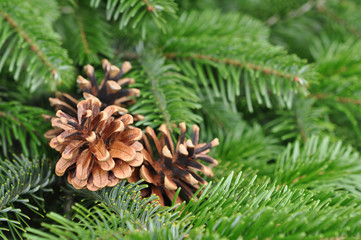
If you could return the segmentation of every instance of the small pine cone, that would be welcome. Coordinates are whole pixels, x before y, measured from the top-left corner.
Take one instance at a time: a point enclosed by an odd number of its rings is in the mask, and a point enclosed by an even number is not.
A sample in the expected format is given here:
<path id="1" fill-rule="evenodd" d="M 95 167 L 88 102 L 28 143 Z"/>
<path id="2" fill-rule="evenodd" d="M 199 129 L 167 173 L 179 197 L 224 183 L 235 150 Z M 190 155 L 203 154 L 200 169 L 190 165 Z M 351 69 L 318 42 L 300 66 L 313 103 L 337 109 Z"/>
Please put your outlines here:
<path id="1" fill-rule="evenodd" d="M 61 176 L 68 172 L 68 182 L 78 189 L 86 188 L 93 191 L 100 189 L 107 186 L 113 186 L 121 180 L 130 177 L 135 167 L 139 167 L 143 161 L 143 157 L 141 153 L 143 147 L 139 141 L 142 137 L 142 130 L 131 126 L 133 122 L 133 117 L 128 114 L 124 115 L 117 119 L 112 116 L 118 110 L 118 106 L 113 105 L 106 107 L 102 112 L 100 109 L 101 102 L 94 97 L 80 102 L 77 107 L 77 117 L 70 116 L 59 109 L 56 114 L 57 118 L 52 119 L 52 126 L 60 129 L 63 131 L 50 141 L 50 146 L 60 152 L 62 156 L 57 163 L 55 171 L 58 176 Z"/>
<path id="2" fill-rule="evenodd" d="M 130 78 L 120 78 L 131 69 L 131 64 L 127 61 L 123 63 L 121 69 L 113 65 L 107 60 L 103 58 L 102 65 L 104 72 L 105 76 L 100 85 L 98 86 L 93 67 L 89 64 L 84 67 L 85 72 L 89 80 L 87 80 L 81 76 L 78 76 L 77 82 L 80 88 L 84 93 L 84 97 L 87 98 L 90 94 L 97 97 L 102 103 L 103 107 L 111 105 L 116 105 L 122 107 L 134 104 L 135 100 L 128 97 L 135 96 L 139 97 L 140 93 L 139 89 L 134 88 L 128 89 L 121 88 L 126 85 L 134 83 L 134 79 Z"/>
<path id="3" fill-rule="evenodd" d="M 189 200 L 202 184 L 208 183 L 194 171 L 202 172 L 205 176 L 214 176 L 211 168 L 202 164 L 197 161 L 197 158 L 212 165 L 215 166 L 219 163 L 210 156 L 206 155 L 212 147 L 219 145 L 218 138 L 209 143 L 198 143 L 199 139 L 199 127 L 196 125 L 193 126 L 193 134 L 192 139 L 185 140 L 186 124 L 181 122 L 180 127 L 181 133 L 175 147 L 169 131 L 164 123 L 160 128 L 160 135 L 157 137 L 153 129 L 149 127 L 145 129 L 148 139 L 144 134 L 142 139 L 144 148 L 142 152 L 144 158 L 144 162 L 141 168 L 135 172 L 129 180 L 134 182 L 140 178 L 144 179 L 149 185 L 148 189 L 143 190 L 143 196 L 148 196 L 151 194 L 155 194 L 159 196 L 160 205 L 170 205 L 178 187 L 182 187 L 180 193 L 175 202 L 180 203 L 184 200 Z M 152 141 L 155 149 L 154 155 L 150 142 L 148 138 Z"/>

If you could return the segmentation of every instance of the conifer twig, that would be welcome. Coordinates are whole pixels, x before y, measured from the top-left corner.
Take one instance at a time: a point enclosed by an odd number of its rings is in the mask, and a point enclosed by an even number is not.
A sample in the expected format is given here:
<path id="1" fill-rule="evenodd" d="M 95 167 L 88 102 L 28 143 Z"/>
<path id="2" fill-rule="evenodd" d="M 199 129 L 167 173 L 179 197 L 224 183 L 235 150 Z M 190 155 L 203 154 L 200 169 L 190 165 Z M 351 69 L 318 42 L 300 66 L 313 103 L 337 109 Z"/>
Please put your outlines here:
<path id="1" fill-rule="evenodd" d="M 30 48 L 39 58 L 47 67 L 51 69 L 51 72 L 53 76 L 57 73 L 56 72 L 55 68 L 45 57 L 43 53 L 39 48 L 29 36 L 26 32 L 19 28 L 18 24 L 16 23 L 14 19 L 9 16 L 9 15 L 5 13 L 0 10 L 0 14 L 9 24 L 15 31 L 19 33 L 19 34 L 30 46 Z"/>
<path id="2" fill-rule="evenodd" d="M 354 35 L 358 38 L 361 38 L 361 31 L 351 26 L 348 26 L 348 25 L 344 19 L 343 19 L 334 12 L 327 9 L 324 5 L 321 5 L 316 8 L 318 12 L 319 12 L 328 16 L 329 17 L 337 23 L 344 27 L 347 31 Z"/>
<path id="3" fill-rule="evenodd" d="M 348 103 L 352 104 L 359 105 L 361 104 L 361 100 L 350 98 L 334 96 L 330 94 L 326 94 L 319 93 L 311 95 L 311 97 L 313 97 L 317 99 L 333 99 L 341 103 Z"/>
<path id="4" fill-rule="evenodd" d="M 300 79 L 301 78 L 296 75 L 288 74 L 280 72 L 276 70 L 272 69 L 262 66 L 257 65 L 252 63 L 242 62 L 238 60 L 230 59 L 226 58 L 222 59 L 216 58 L 217 57 L 201 54 L 193 54 L 190 56 L 181 56 L 176 53 L 172 52 L 173 53 L 163 53 L 164 57 L 171 59 L 176 58 L 184 58 L 188 60 L 196 59 L 203 60 L 208 60 L 219 63 L 224 63 L 224 64 L 236 66 L 242 68 L 250 68 L 250 69 L 263 72 L 265 74 L 274 75 L 278 77 L 292 79 L 292 81 L 296 82 L 296 83 L 300 84 Z"/>

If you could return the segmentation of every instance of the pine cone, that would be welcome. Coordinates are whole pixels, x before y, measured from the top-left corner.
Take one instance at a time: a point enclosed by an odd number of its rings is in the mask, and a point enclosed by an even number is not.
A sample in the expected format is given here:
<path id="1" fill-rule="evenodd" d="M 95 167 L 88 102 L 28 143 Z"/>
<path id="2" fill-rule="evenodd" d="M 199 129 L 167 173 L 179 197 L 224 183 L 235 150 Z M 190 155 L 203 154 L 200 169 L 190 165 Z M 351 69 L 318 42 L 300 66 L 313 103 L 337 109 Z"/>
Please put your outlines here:
<path id="1" fill-rule="evenodd" d="M 199 139 L 199 127 L 196 125 L 193 126 L 193 135 L 192 139 L 185 140 L 186 124 L 181 122 L 180 127 L 181 133 L 175 148 L 173 143 L 172 138 L 168 129 L 164 123 L 160 128 L 160 133 L 158 138 L 153 129 L 149 127 L 146 128 L 146 133 L 153 143 L 155 150 L 155 155 L 148 139 L 144 134 L 142 139 L 144 148 L 142 152 L 145 161 L 139 171 L 135 171 L 129 180 L 133 182 L 141 178 L 149 184 L 149 188 L 143 191 L 143 196 L 148 196 L 151 194 L 155 194 L 159 196 L 160 205 L 170 205 L 178 187 L 182 187 L 180 193 L 176 200 L 177 203 L 181 203 L 184 200 L 189 200 L 194 194 L 197 189 L 203 184 L 208 183 L 194 171 L 202 172 L 205 176 L 213 176 L 212 169 L 196 161 L 199 159 L 212 165 L 215 166 L 219 163 L 210 156 L 206 155 L 209 151 L 209 149 L 219 144 L 217 138 L 209 143 L 198 143 Z"/>
<path id="2" fill-rule="evenodd" d="M 134 83 L 134 79 L 130 78 L 125 78 L 121 79 L 122 76 L 131 69 L 131 65 L 128 61 L 124 62 L 121 69 L 115 66 L 110 64 L 108 60 L 104 59 L 103 58 L 102 65 L 105 75 L 99 87 L 94 73 L 94 68 L 90 65 L 86 65 L 84 68 L 86 74 L 90 81 L 85 79 L 81 76 L 78 76 L 77 82 L 80 88 L 84 93 L 84 97 L 87 98 L 89 94 L 97 97 L 102 103 L 102 107 L 113 105 L 124 107 L 135 103 L 135 99 L 130 99 L 129 96 L 139 96 L 140 92 L 139 89 L 134 88 L 128 89 L 122 89 L 123 86 Z"/>
<path id="3" fill-rule="evenodd" d="M 60 110 L 70 116 L 74 118 L 77 118 L 77 104 L 80 102 L 68 94 L 59 92 L 56 93 L 56 98 L 49 98 L 50 105 L 55 107 L 55 111 L 59 111 Z M 45 138 L 49 140 L 55 137 L 63 132 L 63 129 L 56 127 L 53 129 L 51 129 L 47 131 L 44 135 Z M 47 115 L 43 115 L 43 117 L 46 121 L 50 121 L 55 117 Z"/>
<path id="4" fill-rule="evenodd" d="M 50 146 L 60 152 L 62 156 L 56 165 L 55 171 L 58 176 L 62 176 L 66 171 L 68 174 L 68 182 L 78 189 L 85 188 L 94 191 L 100 189 L 106 186 L 113 186 L 123 179 L 130 177 L 135 167 L 139 167 L 143 161 L 143 157 L 140 152 L 143 148 L 142 144 L 138 142 L 142 137 L 142 131 L 129 125 L 133 123 L 133 117 L 127 113 L 116 120 L 112 115 L 118 110 L 118 106 L 112 105 L 107 107 L 102 111 L 100 111 L 100 102 L 97 98 L 93 97 L 79 103 L 77 109 L 77 116 L 76 118 L 65 113 L 59 109 L 56 114 L 57 118 L 52 118 L 52 125 L 64 131 L 50 141 Z"/>
<path id="5" fill-rule="evenodd" d="M 128 78 L 119 79 L 132 68 L 129 62 L 124 62 L 121 69 L 115 66 L 110 64 L 108 60 L 103 59 L 102 64 L 105 74 L 105 76 L 99 88 L 94 72 L 94 68 L 89 64 L 84 67 L 86 74 L 91 81 L 86 80 L 82 76 L 78 76 L 77 81 L 79 87 L 83 92 L 85 99 L 96 97 L 101 101 L 101 106 L 100 111 L 111 105 L 116 105 L 120 107 L 117 112 L 115 117 L 118 117 L 127 113 L 128 109 L 122 108 L 135 103 L 135 99 L 130 99 L 129 96 L 139 96 L 140 91 L 134 88 L 130 89 L 121 89 L 126 85 L 134 83 L 134 79 Z M 77 108 L 78 100 L 65 93 L 58 92 L 56 94 L 56 98 L 49 98 L 50 105 L 55 107 L 56 111 L 60 110 L 74 118 L 77 118 Z M 61 133 L 63 129 L 57 128 L 47 131 L 44 136 L 48 139 L 51 139 Z M 132 115 L 135 122 L 145 118 L 141 115 Z M 48 116 L 44 116 L 44 119 L 52 119 Z"/>

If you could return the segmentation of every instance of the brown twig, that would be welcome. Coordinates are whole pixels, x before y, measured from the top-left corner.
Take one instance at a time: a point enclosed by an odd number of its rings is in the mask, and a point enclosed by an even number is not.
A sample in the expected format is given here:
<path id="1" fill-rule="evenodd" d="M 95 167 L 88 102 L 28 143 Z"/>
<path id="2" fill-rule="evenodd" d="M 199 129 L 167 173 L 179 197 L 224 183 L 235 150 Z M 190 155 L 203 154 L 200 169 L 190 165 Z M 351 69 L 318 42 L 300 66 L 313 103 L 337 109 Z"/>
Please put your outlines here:
<path id="1" fill-rule="evenodd" d="M 313 94 L 309 96 L 318 99 L 333 99 L 339 102 L 344 103 L 348 103 L 352 104 L 359 105 L 361 104 L 361 100 L 350 98 L 334 96 L 330 94 L 326 94 L 318 93 L 317 94 Z"/>
<path id="2" fill-rule="evenodd" d="M 78 17 L 80 16 L 77 16 L 77 20 L 79 27 L 80 34 L 84 47 L 84 49 L 85 53 L 89 55 L 90 53 L 89 47 L 88 44 L 86 37 L 86 34 L 85 33 L 83 24 L 80 18 Z"/>
<path id="3" fill-rule="evenodd" d="M 253 70 L 260 71 L 268 75 L 274 75 L 282 78 L 286 78 L 291 79 L 295 82 L 299 84 L 299 77 L 295 75 L 290 74 L 282 73 L 276 70 L 261 66 L 250 63 L 244 63 L 238 60 L 230 59 L 224 58 L 226 59 L 219 59 L 215 57 L 207 55 L 199 54 L 193 54 L 190 56 L 182 56 L 178 55 L 175 53 L 165 53 L 164 56 L 171 59 L 176 58 L 184 58 L 189 60 L 193 59 L 208 60 L 219 63 L 224 63 L 228 65 L 231 65 L 236 66 L 242 68 L 249 68 Z"/>
<path id="4" fill-rule="evenodd" d="M 157 9 L 151 4 L 150 4 L 148 0 L 143 0 L 143 1 L 147 6 L 147 11 L 152 12 L 156 12 Z"/>
<path id="5" fill-rule="evenodd" d="M 19 33 L 22 37 L 30 46 L 30 48 L 39 58 L 50 70 L 53 75 L 56 73 L 55 68 L 44 56 L 42 52 L 39 48 L 34 42 L 26 33 L 26 32 L 19 28 L 18 24 L 16 23 L 14 19 L 9 16 L 9 15 L 5 13 L 0 10 L 0 15 L 5 19 L 15 31 Z"/>
<path id="6" fill-rule="evenodd" d="M 294 18 L 299 17 L 303 15 L 311 10 L 317 5 L 317 1 L 313 0 L 312 0 L 308 2 L 307 2 L 297 9 L 293 10 L 292 10 L 282 19 L 278 14 L 274 15 L 267 20 L 266 21 L 265 23 L 269 26 L 272 26 L 276 24 L 281 21 L 289 20 Z"/>
<path id="7" fill-rule="evenodd" d="M 345 29 L 356 36 L 356 37 L 361 38 L 361 31 L 358 30 L 358 29 L 347 25 L 346 21 L 333 12 L 328 10 L 324 5 L 321 5 L 316 8 L 318 12 L 319 12 L 328 16 L 333 20 L 344 27 Z"/>

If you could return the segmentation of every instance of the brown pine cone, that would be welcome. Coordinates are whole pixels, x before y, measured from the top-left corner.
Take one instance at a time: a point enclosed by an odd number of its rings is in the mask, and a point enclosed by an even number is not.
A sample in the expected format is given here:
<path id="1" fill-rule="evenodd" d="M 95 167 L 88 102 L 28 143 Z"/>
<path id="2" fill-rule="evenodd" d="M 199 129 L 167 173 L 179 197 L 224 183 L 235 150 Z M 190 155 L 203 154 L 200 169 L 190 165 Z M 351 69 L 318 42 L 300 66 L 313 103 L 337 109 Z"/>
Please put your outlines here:
<path id="1" fill-rule="evenodd" d="M 134 83 L 134 79 L 128 78 L 119 79 L 132 68 L 129 62 L 124 62 L 122 68 L 120 69 L 115 66 L 110 64 L 108 60 L 103 59 L 102 64 L 105 74 L 104 78 L 99 87 L 94 73 L 94 69 L 91 65 L 87 65 L 84 67 L 86 74 L 90 80 L 90 82 L 79 75 L 77 81 L 79 87 L 84 93 L 85 100 L 93 96 L 97 97 L 101 102 L 101 110 L 110 105 L 116 105 L 122 107 L 133 104 L 136 100 L 128 98 L 131 96 L 139 96 L 140 91 L 134 88 L 130 89 L 121 89 L 126 85 Z M 61 110 L 71 116 L 77 116 L 76 107 L 79 101 L 65 93 L 57 93 L 55 98 L 49 98 L 51 106 L 55 106 L 56 111 Z M 121 110 L 127 112 L 126 108 Z"/>
<path id="2" fill-rule="evenodd" d="M 201 172 L 207 176 L 213 176 L 211 168 L 200 163 L 196 160 L 199 159 L 212 165 L 215 166 L 219 163 L 210 156 L 206 155 L 212 147 L 219 145 L 218 138 L 209 143 L 198 143 L 199 139 L 199 127 L 196 125 L 193 126 L 193 134 L 192 139 L 185 140 L 186 124 L 181 122 L 180 127 L 181 133 L 175 147 L 169 131 L 164 123 L 160 128 L 160 132 L 158 138 L 153 129 L 147 126 L 146 130 L 147 138 L 144 134 L 142 140 L 144 148 L 142 152 L 144 158 L 144 162 L 140 169 L 135 171 L 129 180 L 133 182 L 141 178 L 148 182 L 149 188 L 143 191 L 143 196 L 148 196 L 152 194 L 158 195 L 160 204 L 165 205 L 170 205 L 175 195 L 177 188 L 181 186 L 181 190 L 175 202 L 180 203 L 184 200 L 189 200 L 199 188 L 203 184 L 207 184 L 207 182 L 195 172 Z M 148 138 L 153 142 L 152 146 L 149 141 Z M 154 154 L 152 147 L 154 147 Z"/>
<path id="3" fill-rule="evenodd" d="M 141 153 L 143 147 L 139 141 L 142 137 L 142 130 L 131 126 L 133 122 L 133 117 L 128 114 L 124 115 L 117 119 L 112 116 L 118 110 L 118 106 L 113 105 L 106 107 L 102 112 L 100 109 L 101 102 L 96 98 L 92 97 L 79 103 L 77 107 L 77 117 L 70 116 L 59 109 L 56 114 L 57 118 L 52 119 L 52 126 L 63 130 L 63 132 L 50 140 L 50 146 L 60 152 L 62 156 L 56 165 L 55 171 L 58 176 L 61 176 L 68 172 L 68 182 L 78 189 L 86 188 L 93 191 L 100 189 L 107 186 L 113 186 L 121 180 L 130 177 L 135 167 L 139 167 L 143 161 L 143 157 Z"/>
<path id="4" fill-rule="evenodd" d="M 59 111 L 60 110 L 68 115 L 72 117 L 77 118 L 77 104 L 80 102 L 68 94 L 59 92 L 56 93 L 56 98 L 49 98 L 50 105 L 55 107 L 55 111 Z M 55 137 L 63 132 L 63 129 L 56 127 L 53 129 L 51 129 L 47 131 L 44 135 L 45 138 L 49 140 Z M 51 121 L 54 117 L 55 116 L 43 115 L 43 118 L 47 121 Z"/>
<path id="5" fill-rule="evenodd" d="M 122 76 L 131 69 L 131 64 L 127 61 L 123 63 L 121 69 L 113 65 L 111 65 L 109 61 L 103 58 L 102 65 L 105 75 L 99 87 L 94 73 L 94 68 L 89 64 L 84 67 L 85 72 L 90 81 L 86 79 L 79 75 L 77 81 L 80 89 L 84 92 L 84 97 L 87 98 L 89 94 L 97 97 L 102 103 L 102 108 L 111 105 L 115 105 L 123 107 L 134 104 L 136 100 L 128 98 L 131 96 L 136 96 L 138 97 L 140 93 L 139 89 L 134 88 L 128 89 L 122 89 L 123 86 L 134 83 L 134 79 L 130 78 L 125 78 L 121 79 Z"/>
<path id="6" fill-rule="evenodd" d="M 118 117 L 127 113 L 129 111 L 124 107 L 135 103 L 135 99 L 129 98 L 132 96 L 139 96 L 140 91 L 136 88 L 126 89 L 121 88 L 127 85 L 134 83 L 134 79 L 126 78 L 121 79 L 122 76 L 132 68 L 129 62 L 124 62 L 121 69 L 115 66 L 110 64 L 108 60 L 103 59 L 102 64 L 105 73 L 105 77 L 99 87 L 95 78 L 94 69 L 91 65 L 87 65 L 84 67 L 86 74 L 91 81 L 86 80 L 82 76 L 78 76 L 77 81 L 79 87 L 83 92 L 85 99 L 96 97 L 101 101 L 101 105 L 100 109 L 102 110 L 111 105 L 116 105 L 120 107 L 115 115 Z M 50 105 L 55 107 L 55 111 L 61 110 L 65 113 L 73 117 L 77 118 L 77 105 L 79 101 L 68 94 L 59 92 L 56 94 L 56 98 L 49 98 Z M 45 134 L 46 139 L 51 139 L 62 132 L 62 130 L 58 128 L 49 130 Z M 132 115 L 135 122 L 145 118 L 141 115 Z M 48 115 L 43 118 L 49 119 Z"/>

